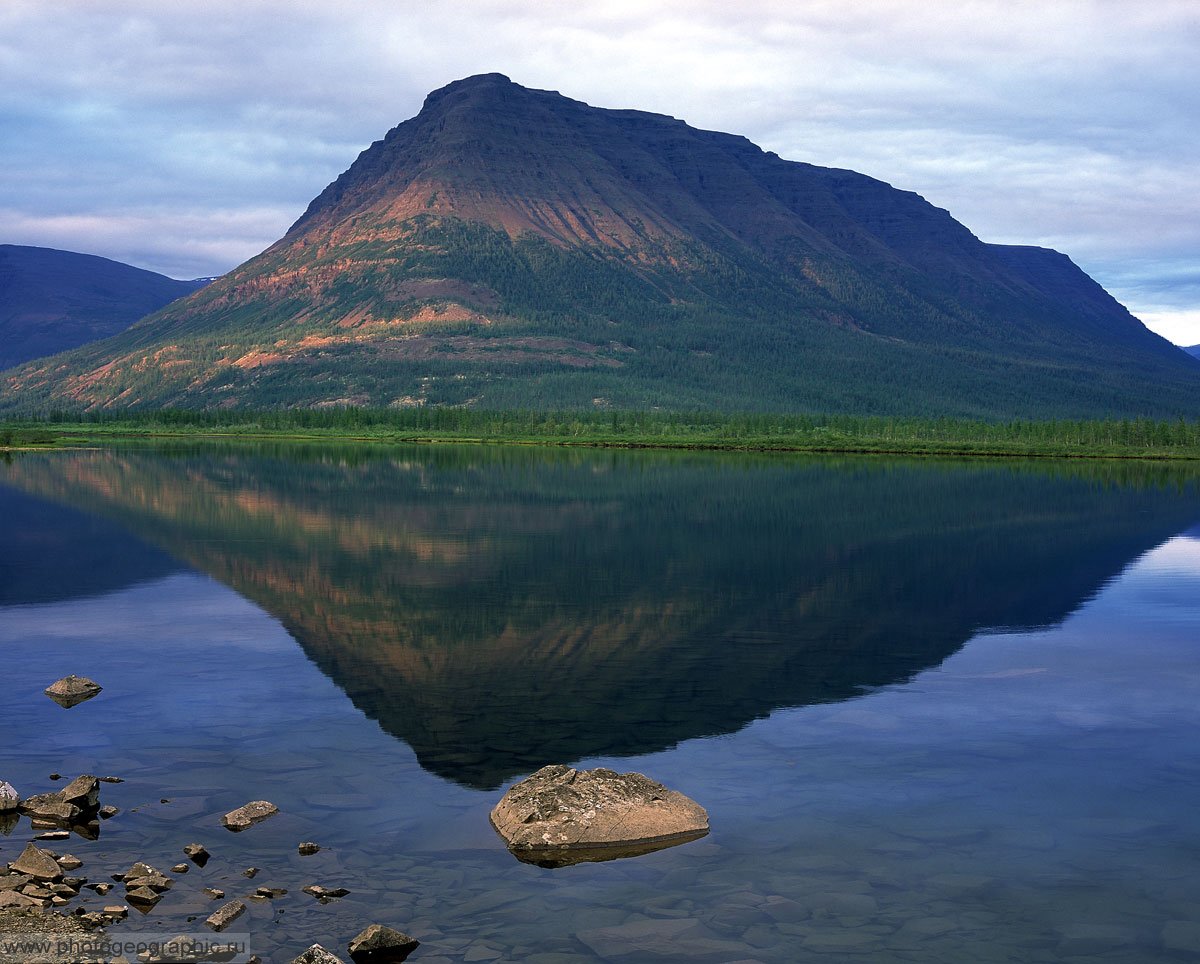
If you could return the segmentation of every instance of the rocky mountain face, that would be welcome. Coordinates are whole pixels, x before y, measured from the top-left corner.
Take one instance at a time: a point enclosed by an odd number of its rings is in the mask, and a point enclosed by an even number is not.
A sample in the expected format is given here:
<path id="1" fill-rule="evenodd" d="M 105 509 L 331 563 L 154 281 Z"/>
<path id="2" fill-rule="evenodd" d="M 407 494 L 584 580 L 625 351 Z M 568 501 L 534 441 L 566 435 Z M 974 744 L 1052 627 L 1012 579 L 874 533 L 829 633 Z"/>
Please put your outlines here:
<path id="1" fill-rule="evenodd" d="M 174 304 L 110 341 L 8 374 L 0 402 L 8 410 L 54 403 L 89 407 L 175 405 L 465 404 L 518 407 L 698 407 L 998 416 L 1171 415 L 1200 413 L 1200 364 L 1146 329 L 1064 255 L 1042 249 L 984 244 L 945 211 L 869 176 L 780 159 L 736 135 L 697 130 L 673 118 L 631 110 L 603 110 L 491 74 L 461 80 L 429 95 L 422 110 L 363 152 L 275 245 L 188 300 Z"/>
<path id="2" fill-rule="evenodd" d="M 40 247 L 0 244 L 0 369 L 83 345 L 121 332 L 142 317 L 201 287 L 205 281 L 178 281 L 156 273 L 100 257 Z"/>

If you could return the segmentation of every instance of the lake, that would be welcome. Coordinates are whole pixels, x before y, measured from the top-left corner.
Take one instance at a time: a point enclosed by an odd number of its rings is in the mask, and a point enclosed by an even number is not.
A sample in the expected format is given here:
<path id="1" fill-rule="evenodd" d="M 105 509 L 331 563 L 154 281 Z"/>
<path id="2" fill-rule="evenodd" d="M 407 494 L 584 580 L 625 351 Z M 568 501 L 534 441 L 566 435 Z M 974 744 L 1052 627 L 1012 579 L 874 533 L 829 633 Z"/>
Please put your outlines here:
<path id="1" fill-rule="evenodd" d="M 398 927 L 423 942 L 410 961 L 641 962 L 1176 962 L 1200 955 L 1200 475 L 1191 470 L 1137 463 L 969 462 L 504 448 L 207 444 L 21 454 L 0 465 L 0 637 L 4 746 L 0 774 L 24 795 L 55 789 L 50 773 L 118 775 L 125 782 L 102 785 L 101 802 L 121 808 L 98 835 L 49 845 L 84 860 L 79 874 L 97 882 L 141 859 L 168 873 L 190 841 L 205 843 L 213 859 L 180 875 L 156 908 L 113 927 L 113 935 L 203 933 L 211 886 L 242 897 L 261 885 L 289 891 L 257 902 L 230 929 L 267 961 L 287 962 L 316 941 L 348 960 L 346 943 L 372 921 Z M 639 857 L 548 870 L 515 860 L 489 825 L 488 812 L 510 784 L 548 762 L 641 771 L 705 805 L 713 829 L 704 839 Z M 105 688 L 96 698 L 64 711 L 41 691 L 69 672 L 92 677 Z M 237 836 L 221 828 L 220 815 L 255 798 L 277 803 L 281 814 Z M 0 838 L 0 860 L 12 861 L 35 832 L 24 819 Z M 351 892 L 324 905 L 300 890 L 313 882 Z M 120 890 L 72 902 L 96 910 L 120 896 Z M 299 856 L 298 842 L 319 842 L 319 854 Z"/>

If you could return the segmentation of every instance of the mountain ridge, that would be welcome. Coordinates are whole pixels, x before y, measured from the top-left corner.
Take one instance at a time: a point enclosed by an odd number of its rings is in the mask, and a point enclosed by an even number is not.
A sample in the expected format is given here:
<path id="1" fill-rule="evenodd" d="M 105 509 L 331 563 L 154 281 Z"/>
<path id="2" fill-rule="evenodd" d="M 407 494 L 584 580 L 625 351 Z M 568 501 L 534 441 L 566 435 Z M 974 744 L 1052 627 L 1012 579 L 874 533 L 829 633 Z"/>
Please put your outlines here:
<path id="1" fill-rule="evenodd" d="M 174 405 L 472 404 L 499 407 L 640 407 L 761 409 L 973 416 L 1195 415 L 1200 412 L 1200 365 L 1144 327 L 1064 255 L 1030 247 L 987 245 L 939 207 L 864 174 L 785 160 L 736 135 L 697 130 L 674 118 L 638 111 L 594 108 L 551 91 L 527 90 L 497 73 L 454 82 L 428 95 L 421 111 L 370 146 L 316 198 L 280 240 L 182 305 L 170 306 L 108 343 L 9 374 L 0 407 L 56 403 L 87 407 Z"/>
<path id="2" fill-rule="evenodd" d="M 124 263 L 94 255 L 37 246 L 0 244 L 0 370 L 35 358 L 49 355 L 116 334 L 146 315 L 204 285 L 209 279 L 182 281 Z"/>

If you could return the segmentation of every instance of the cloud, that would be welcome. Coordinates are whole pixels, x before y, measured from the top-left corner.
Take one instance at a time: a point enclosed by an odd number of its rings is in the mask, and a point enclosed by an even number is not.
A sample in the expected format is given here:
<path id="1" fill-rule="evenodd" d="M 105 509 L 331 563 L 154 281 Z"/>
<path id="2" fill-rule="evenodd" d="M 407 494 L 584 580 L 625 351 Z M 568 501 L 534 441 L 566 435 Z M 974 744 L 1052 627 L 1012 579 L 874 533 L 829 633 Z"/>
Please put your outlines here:
<path id="1" fill-rule="evenodd" d="M 1134 4 L 1121 0 L 973 0 L 940 4 L 903 0 L 636 0 L 597 0 L 589 5 L 527 0 L 368 0 L 330 5 L 326 0 L 212 0 L 166 4 L 156 0 L 7 0 L 0 8 L 0 176 L 21 194 L 4 199 L 6 240 L 44 243 L 10 235 L 23 222 L 45 239 L 59 217 L 111 219 L 113 244 L 98 225 L 83 238 L 101 245 L 95 254 L 130 249 L 125 214 L 158 240 L 142 245 L 160 271 L 169 263 L 206 275 L 228 269 L 243 250 L 275 241 L 318 192 L 384 131 L 417 112 L 425 93 L 461 76 L 498 69 L 526 86 L 552 89 L 599 106 L 640 108 L 671 114 L 698 126 L 740 133 L 784 157 L 859 170 L 920 194 L 948 209 L 984 240 L 1053 244 L 1109 285 L 1111 266 L 1197 261 L 1200 244 L 1200 203 L 1191 185 L 1200 138 L 1192 104 L 1200 81 L 1200 18 L 1194 0 Z M 229 223 L 247 212 L 232 240 Z"/>

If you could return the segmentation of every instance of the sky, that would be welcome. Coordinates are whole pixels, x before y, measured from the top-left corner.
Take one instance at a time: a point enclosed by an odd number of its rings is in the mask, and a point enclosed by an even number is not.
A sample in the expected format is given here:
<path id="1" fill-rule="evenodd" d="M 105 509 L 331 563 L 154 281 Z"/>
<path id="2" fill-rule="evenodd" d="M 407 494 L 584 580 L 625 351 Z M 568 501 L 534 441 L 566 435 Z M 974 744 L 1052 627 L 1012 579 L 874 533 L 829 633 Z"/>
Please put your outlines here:
<path id="1" fill-rule="evenodd" d="M 387 130 L 418 112 L 427 93 L 461 77 L 498 70 L 525 87 L 549 89 L 600 107 L 630 107 L 677 116 L 696 127 L 738 133 L 788 159 L 861 171 L 944 207 L 984 241 L 1044 245 L 1066 253 L 1155 331 L 1182 345 L 1200 344 L 1200 193 L 1195 183 L 1200 155 L 1200 0 L 522 0 L 0 0 L 0 242 L 47 246 L 102 255 L 181 278 L 221 275 L 279 238 L 320 191 Z"/>

